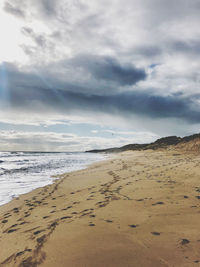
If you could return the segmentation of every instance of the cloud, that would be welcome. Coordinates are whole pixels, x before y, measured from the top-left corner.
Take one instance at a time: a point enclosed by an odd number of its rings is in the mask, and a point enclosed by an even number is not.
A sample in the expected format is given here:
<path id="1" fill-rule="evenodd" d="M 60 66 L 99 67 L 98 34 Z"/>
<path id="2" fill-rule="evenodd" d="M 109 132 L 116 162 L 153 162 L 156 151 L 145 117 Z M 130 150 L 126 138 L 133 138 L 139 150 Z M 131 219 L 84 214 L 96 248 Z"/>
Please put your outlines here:
<path id="1" fill-rule="evenodd" d="M 93 92 L 92 84 L 89 90 L 83 86 L 68 83 L 67 81 L 63 83 L 58 80 L 54 81 L 54 84 L 48 84 L 49 78 L 48 77 L 42 79 L 32 72 L 22 71 L 18 70 L 16 66 L 10 65 L 6 65 L 8 81 L 7 93 L 9 97 L 10 104 L 13 109 L 34 112 L 44 112 L 49 113 L 54 112 L 62 114 L 70 114 L 74 113 L 80 115 L 91 113 L 95 115 L 95 113 L 110 114 L 114 115 L 118 114 L 123 117 L 130 116 L 133 114 L 151 119 L 170 118 L 176 118 L 184 120 L 188 123 L 200 123 L 200 107 L 199 103 L 200 95 L 198 94 L 187 96 L 183 94 L 178 94 L 160 95 L 153 91 L 152 89 L 143 91 L 139 90 L 127 91 L 120 91 L 99 95 Z"/>
<path id="2" fill-rule="evenodd" d="M 139 140 L 137 136 L 128 138 L 121 137 L 113 138 L 94 137 L 88 136 L 80 136 L 73 134 L 67 134 L 51 132 L 34 132 L 28 131 L 30 132 L 14 131 L 0 131 L 0 142 L 1 150 L 32 151 L 49 151 L 53 152 L 56 151 L 60 152 L 67 151 L 83 151 L 92 149 L 105 147 L 108 148 L 111 146 L 122 146 L 128 143 L 136 142 L 141 139 L 142 135 L 140 135 Z M 150 138 L 152 142 L 156 138 Z"/>
<path id="3" fill-rule="evenodd" d="M 147 76 L 144 70 L 145 69 L 140 69 L 135 67 L 134 65 L 128 64 L 121 64 L 114 58 L 106 56 L 83 55 L 79 55 L 77 56 L 68 62 L 74 66 L 79 67 L 86 69 L 92 76 L 98 80 L 104 80 L 108 82 L 112 82 L 117 83 L 122 86 L 127 85 L 132 85 L 138 82 L 139 81 L 146 79 Z"/>
<path id="4" fill-rule="evenodd" d="M 155 134 L 151 132 L 145 132 L 127 131 L 123 131 L 112 129 L 113 130 L 107 129 L 103 129 L 101 130 L 92 130 L 91 132 L 97 136 L 99 136 L 103 133 L 104 133 L 111 138 L 118 138 L 120 137 L 135 140 L 132 142 L 137 143 L 149 143 L 153 141 L 158 139 L 160 136 Z"/>
<path id="5" fill-rule="evenodd" d="M 54 1 L 44 0 L 36 0 L 37 3 L 39 8 L 46 17 L 51 16 L 49 17 L 56 16 L 57 14 L 57 6 L 60 1 L 58 0 Z"/>
<path id="6" fill-rule="evenodd" d="M 36 34 L 32 28 L 28 27 L 23 27 L 21 30 L 22 33 L 26 36 L 32 38 L 32 39 L 36 44 L 38 46 L 44 48 L 46 46 L 46 42 L 47 42 L 44 35 L 42 34 Z"/>
<path id="7" fill-rule="evenodd" d="M 20 3 L 18 2 L 14 4 L 13 4 L 10 2 L 5 2 L 4 6 L 4 10 L 8 13 L 10 13 L 10 14 L 15 16 L 19 18 L 25 18 L 26 15 L 24 11 L 20 6 Z"/>

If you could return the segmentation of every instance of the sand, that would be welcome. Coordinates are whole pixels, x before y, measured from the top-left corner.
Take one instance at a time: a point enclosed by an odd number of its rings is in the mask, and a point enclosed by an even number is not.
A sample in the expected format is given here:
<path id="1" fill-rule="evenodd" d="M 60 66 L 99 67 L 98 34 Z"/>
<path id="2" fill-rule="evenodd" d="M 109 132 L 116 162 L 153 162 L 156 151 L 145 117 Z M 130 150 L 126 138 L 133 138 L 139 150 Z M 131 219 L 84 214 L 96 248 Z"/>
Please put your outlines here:
<path id="1" fill-rule="evenodd" d="M 87 169 L 63 175 L 53 184 L 33 191 L 18 198 L 0 208 L 0 266 L 23 266 L 60 267 L 64 266 L 75 267 L 114 267 L 145 266 L 149 267 L 164 266 L 200 266 L 200 155 L 196 154 L 171 151 L 144 151 L 132 152 L 128 151 L 114 156 L 109 160 L 94 164 Z"/>

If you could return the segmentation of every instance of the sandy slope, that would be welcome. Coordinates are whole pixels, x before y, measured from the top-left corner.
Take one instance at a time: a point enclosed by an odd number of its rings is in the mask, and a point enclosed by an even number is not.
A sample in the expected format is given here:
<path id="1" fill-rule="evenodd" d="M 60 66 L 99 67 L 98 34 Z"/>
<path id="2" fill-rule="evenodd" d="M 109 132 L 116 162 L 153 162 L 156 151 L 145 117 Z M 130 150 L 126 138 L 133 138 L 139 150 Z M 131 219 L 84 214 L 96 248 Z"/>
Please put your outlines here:
<path id="1" fill-rule="evenodd" d="M 75 267 L 100 267 L 104 266 L 113 267 L 145 266 L 149 267 L 164 266 L 200 266 L 200 156 L 193 154 L 187 154 L 171 151 L 145 151 L 143 152 L 127 152 L 117 155 L 114 159 L 93 165 L 88 169 L 65 175 L 53 185 L 38 189 L 0 208 L 0 266 L 25 266 L 60 267 L 64 266 Z"/>

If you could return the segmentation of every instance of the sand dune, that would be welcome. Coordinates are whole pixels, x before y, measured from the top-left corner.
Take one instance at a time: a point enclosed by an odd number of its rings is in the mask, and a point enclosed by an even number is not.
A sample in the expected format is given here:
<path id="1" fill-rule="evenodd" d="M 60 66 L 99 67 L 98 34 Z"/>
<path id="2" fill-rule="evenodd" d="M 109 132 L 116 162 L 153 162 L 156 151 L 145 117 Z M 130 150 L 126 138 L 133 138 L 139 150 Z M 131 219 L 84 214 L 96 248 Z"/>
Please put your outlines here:
<path id="1" fill-rule="evenodd" d="M 92 267 L 145 266 L 149 267 L 162 266 L 198 266 L 200 262 L 200 233 L 199 229 L 200 214 L 199 210 L 200 204 L 200 156 L 196 154 L 164 150 L 162 151 L 142 151 L 126 152 L 116 155 L 112 159 L 93 165 L 87 169 L 64 175 L 52 185 L 41 188 L 23 196 L 0 208 L 0 266 L 14 266 L 27 267 L 33 266 L 52 267 L 63 266 L 78 267 L 82 266 Z"/>

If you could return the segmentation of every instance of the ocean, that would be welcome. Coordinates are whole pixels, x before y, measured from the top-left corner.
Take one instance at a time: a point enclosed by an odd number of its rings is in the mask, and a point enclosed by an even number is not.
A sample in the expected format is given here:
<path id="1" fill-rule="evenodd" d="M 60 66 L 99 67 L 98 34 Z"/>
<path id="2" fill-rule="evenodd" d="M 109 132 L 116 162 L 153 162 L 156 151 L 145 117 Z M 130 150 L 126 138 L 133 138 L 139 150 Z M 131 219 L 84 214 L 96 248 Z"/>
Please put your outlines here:
<path id="1" fill-rule="evenodd" d="M 0 205 L 7 203 L 16 197 L 22 194 L 27 193 L 35 189 L 52 183 L 56 178 L 51 176 L 82 169 L 86 168 L 89 164 L 105 159 L 105 155 L 101 154 L 91 153 L 57 153 L 35 152 L 0 152 Z"/>

